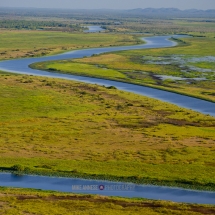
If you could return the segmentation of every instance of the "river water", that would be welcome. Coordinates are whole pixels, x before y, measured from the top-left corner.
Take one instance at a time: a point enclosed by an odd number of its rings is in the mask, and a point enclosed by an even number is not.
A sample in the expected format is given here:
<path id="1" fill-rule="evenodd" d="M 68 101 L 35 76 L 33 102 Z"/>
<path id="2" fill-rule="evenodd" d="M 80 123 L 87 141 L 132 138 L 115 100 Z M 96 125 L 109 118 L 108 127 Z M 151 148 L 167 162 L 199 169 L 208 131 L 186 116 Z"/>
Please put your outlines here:
<path id="1" fill-rule="evenodd" d="M 79 50 L 72 51 L 65 53 L 53 56 L 34 58 L 29 58 L 12 60 L 4 61 L 0 62 L 0 70 L 17 73 L 34 75 L 65 79 L 78 81 L 82 82 L 95 84 L 109 86 L 114 86 L 121 90 L 127 91 L 157 99 L 174 104 L 179 106 L 197 111 L 205 114 L 209 114 L 215 117 L 215 103 L 174 93 L 157 89 L 120 82 L 88 77 L 77 76 L 65 74 L 54 73 L 43 71 L 36 70 L 29 68 L 29 65 L 36 62 L 67 59 L 82 58 L 85 56 L 92 56 L 93 54 L 97 54 L 109 52 L 126 50 L 141 49 L 146 49 L 166 47 L 170 47 L 176 45 L 176 43 L 168 40 L 171 36 L 157 36 L 153 37 L 143 38 L 144 41 L 146 41 L 146 44 L 130 46 L 118 47 L 98 48 Z M 173 37 L 183 37 L 179 35 Z"/>
<path id="2" fill-rule="evenodd" d="M 119 183 L 107 181 L 90 180 L 71 178 L 47 177 L 46 176 L 16 175 L 8 173 L 0 173 L 0 186 L 10 187 L 31 188 L 37 189 L 58 191 L 72 193 L 92 194 L 96 194 L 105 196 L 109 196 L 132 197 L 138 197 L 157 200 L 165 200 L 177 202 L 191 203 L 206 204 L 215 204 L 215 192 L 197 191 L 185 189 L 178 188 L 174 188 L 158 186 L 142 185 L 137 185 L 130 183 Z"/>
<path id="3" fill-rule="evenodd" d="M 117 183 L 105 181 L 85 180 L 81 179 L 63 178 L 52 177 L 32 176 L 23 175 L 22 177 L 7 173 L 0 173 L 0 186 L 32 188 L 47 190 L 53 190 L 67 192 L 96 194 L 110 196 L 133 197 L 140 197 L 152 199 L 169 200 L 177 202 L 197 203 L 206 204 L 215 204 L 215 192 L 195 191 L 178 188 L 174 188 L 155 186 L 149 186 L 137 185 L 126 183 Z M 102 53 L 115 51 L 139 49 L 170 47 L 177 44 L 168 40 L 171 36 L 155 36 L 157 37 L 143 38 L 146 42 L 146 44 L 131 46 L 119 47 L 97 48 L 72 51 L 62 54 L 53 56 L 36 58 L 30 58 L 4 61 L 0 62 L 0 70 L 16 73 L 65 79 L 108 86 L 114 86 L 122 90 L 154 98 L 171 103 L 175 104 L 179 106 L 195 110 L 205 114 L 209 114 L 215 117 L 215 103 L 210 102 L 190 97 L 156 89 L 119 82 L 87 77 L 76 76 L 65 74 L 52 73 L 44 71 L 34 70 L 28 67 L 32 63 L 50 60 L 56 60 L 76 58 L 81 58 L 85 56 L 89 56 Z M 105 188 L 102 190 L 98 188 Z M 86 189 L 87 186 L 90 189 Z"/>
<path id="4" fill-rule="evenodd" d="M 104 29 L 99 26 L 85 26 L 89 29 L 84 31 L 86 33 L 92 33 L 101 32 L 105 30 L 106 29 Z"/>

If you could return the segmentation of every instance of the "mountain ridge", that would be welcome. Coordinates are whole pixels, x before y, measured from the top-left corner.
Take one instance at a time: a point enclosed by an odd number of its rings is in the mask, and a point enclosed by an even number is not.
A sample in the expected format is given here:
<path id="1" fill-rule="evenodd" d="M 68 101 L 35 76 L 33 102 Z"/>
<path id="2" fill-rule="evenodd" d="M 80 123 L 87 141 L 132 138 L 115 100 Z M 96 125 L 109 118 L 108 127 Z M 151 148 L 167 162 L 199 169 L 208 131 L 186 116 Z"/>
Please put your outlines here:
<path id="1" fill-rule="evenodd" d="M 136 9 L 126 10 L 124 11 L 127 13 L 133 15 L 158 16 L 165 16 L 186 17 L 211 17 L 215 18 L 215 9 L 201 10 L 195 9 L 191 9 L 181 10 L 177 8 L 134 8 Z"/>

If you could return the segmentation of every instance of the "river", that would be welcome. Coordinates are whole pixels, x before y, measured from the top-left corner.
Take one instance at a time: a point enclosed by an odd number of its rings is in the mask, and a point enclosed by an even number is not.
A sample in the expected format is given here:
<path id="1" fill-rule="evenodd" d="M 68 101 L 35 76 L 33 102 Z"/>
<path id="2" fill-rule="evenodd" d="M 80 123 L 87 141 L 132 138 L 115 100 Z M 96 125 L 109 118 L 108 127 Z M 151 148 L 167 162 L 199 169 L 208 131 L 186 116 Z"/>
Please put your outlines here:
<path id="1" fill-rule="evenodd" d="M 83 31 L 86 33 L 93 33 L 105 31 L 105 29 L 104 29 L 99 26 L 84 26 L 88 28 L 88 30 Z"/>
<path id="2" fill-rule="evenodd" d="M 89 180 L 73 178 L 48 177 L 46 176 L 19 175 L 7 173 L 0 173 L 0 186 L 10 187 L 31 188 L 37 189 L 58 191 L 71 193 L 94 194 L 108 196 L 135 197 L 159 200 L 165 200 L 177 202 L 191 203 L 206 204 L 215 204 L 215 192 L 198 191 L 179 188 L 174 188 L 162 186 L 138 185 L 130 183 L 119 183 L 107 181 Z"/>
<path id="3" fill-rule="evenodd" d="M 143 49 L 147 49 L 167 47 L 175 46 L 176 43 L 168 39 L 172 36 L 156 36 L 154 37 L 142 38 L 147 43 L 145 44 L 131 46 L 117 47 L 97 48 L 78 50 L 72 51 L 65 53 L 53 56 L 40 57 L 36 58 L 30 58 L 10 60 L 0 62 L 0 70 L 10 72 L 16 73 L 33 75 L 42 76 L 72 80 L 88 83 L 109 86 L 114 86 L 121 90 L 127 91 L 157 99 L 174 104 L 178 106 L 194 110 L 202 113 L 212 115 L 210 116 L 215 116 L 215 103 L 195 98 L 166 91 L 137 85 L 120 82 L 88 77 L 70 75 L 66 74 L 54 73 L 43 71 L 31 69 L 29 66 L 30 64 L 43 61 L 58 60 L 67 59 L 82 58 L 85 56 L 91 56 L 94 54 L 99 54 L 109 52 L 119 51 L 126 50 Z M 183 37 L 179 35 L 173 37 Z"/>
<path id="4" fill-rule="evenodd" d="M 187 189 L 165 187 L 155 186 L 137 185 L 126 183 L 116 183 L 105 181 L 85 180 L 81 179 L 63 178 L 52 177 L 32 176 L 22 175 L 24 176 L 18 176 L 6 173 L 0 173 L 0 186 L 19 187 L 38 188 L 36 189 L 53 190 L 67 192 L 71 192 L 97 194 L 111 196 L 134 197 L 140 197 L 152 199 L 169 200 L 177 202 L 197 203 L 206 204 L 215 204 L 215 193 L 213 192 L 186 190 Z M 54 73 L 44 71 L 29 69 L 30 64 L 37 62 L 52 60 L 56 60 L 76 58 L 81 58 L 85 56 L 91 56 L 94 54 L 124 50 L 143 49 L 168 47 L 175 46 L 175 42 L 168 40 L 171 36 L 156 36 L 142 39 L 147 42 L 146 44 L 130 46 L 119 47 L 97 48 L 71 51 L 69 52 L 53 56 L 34 58 L 29 58 L 4 61 L 0 62 L 0 70 L 9 72 L 57 78 L 80 81 L 83 82 L 108 86 L 114 86 L 121 90 L 132 92 L 171 103 L 203 113 L 215 116 L 215 103 L 210 102 L 199 99 L 147 87 L 130 84 L 114 81 L 85 77 Z M 95 190 L 90 189 L 85 190 L 81 186 L 86 185 L 90 188 L 98 188 Z M 102 190 L 98 189 L 101 184 L 104 189 Z M 80 189 L 72 189 L 74 185 Z M 126 189 L 129 185 L 132 189 Z"/>

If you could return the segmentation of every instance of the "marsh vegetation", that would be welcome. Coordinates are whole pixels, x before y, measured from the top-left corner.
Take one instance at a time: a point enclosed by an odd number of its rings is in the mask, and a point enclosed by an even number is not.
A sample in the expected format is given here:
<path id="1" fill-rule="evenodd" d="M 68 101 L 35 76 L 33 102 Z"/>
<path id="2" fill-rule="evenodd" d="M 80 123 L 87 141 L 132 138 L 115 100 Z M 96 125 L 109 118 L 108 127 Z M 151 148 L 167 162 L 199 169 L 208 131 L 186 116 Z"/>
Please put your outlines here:
<path id="1" fill-rule="evenodd" d="M 111 180 L 185 187 L 194 189 L 215 190 L 215 118 L 142 96 L 120 91 L 113 87 L 105 87 L 49 78 L 11 74 L 1 71 L 0 76 L 0 170 L 14 172 L 18 175 L 22 173 Z M 215 102 L 214 72 L 215 68 L 214 55 L 215 36 L 214 31 L 214 18 L 179 18 L 157 19 L 150 17 L 141 17 L 105 12 L 106 16 L 93 12 L 50 11 L 49 10 L 27 11 L 22 9 L 10 10 L 0 9 L 0 60 L 51 55 L 77 49 L 139 44 L 139 37 L 146 36 L 181 33 L 195 36 L 191 38 L 182 39 L 177 47 L 160 49 L 128 51 L 104 54 L 81 59 L 39 63 L 33 66 L 39 69 L 110 79 L 155 87 L 197 97 Z M 214 214 L 214 207 L 190 205 L 132 199 L 110 198 L 95 196 L 66 195 L 62 193 L 0 188 L 0 211 L 7 214 L 100 214 Z M 85 25 L 101 25 L 106 29 L 105 33 L 86 34 L 79 31 Z"/>
<path id="2" fill-rule="evenodd" d="M 52 69 L 58 72 L 96 77 L 121 81 L 138 84 L 149 86 L 184 94 L 204 99 L 211 101 L 215 101 L 215 53 L 212 44 L 215 44 L 215 40 L 212 38 L 194 38 L 196 37 L 183 39 L 187 45 L 181 45 L 172 48 L 168 48 L 145 50 L 124 51 L 122 52 L 104 54 L 97 56 L 93 56 L 88 58 L 69 60 L 48 62 L 44 62 L 31 65 L 34 68 L 48 70 Z"/>
<path id="3" fill-rule="evenodd" d="M 0 30 L 1 39 L 0 42 L 0 60 L 28 57 L 36 57 L 55 54 L 65 52 L 71 50 L 89 48 L 95 47 L 112 46 L 118 46 L 123 45 L 136 44 L 139 39 L 131 35 L 119 35 L 102 34 L 96 33 L 94 34 L 80 33 L 60 32 L 56 31 L 52 32 L 48 31 L 38 31 L 34 30 L 30 31 L 26 30 Z"/>
<path id="4" fill-rule="evenodd" d="M 179 214 L 183 213 L 185 215 L 214 214 L 215 210 L 214 206 L 197 205 L 181 204 L 169 202 L 161 201 L 155 201 L 147 200 L 106 197 L 89 195 L 77 195 L 60 193 L 52 192 L 44 192 L 26 189 L 22 190 L 18 189 L 9 189 L 1 188 L 0 190 L 1 194 L 0 199 L 1 205 L 0 209 L 1 213 L 6 215 L 15 214 L 39 214 L 43 215 L 52 214 L 62 214 L 75 215 L 81 214 L 85 215 L 89 214 L 106 215 L 126 215 L 132 214 L 136 215 L 141 214 L 153 215 L 172 214 Z"/>
<path id="5" fill-rule="evenodd" d="M 2 73 L 0 77 L 1 81 L 1 91 L 1 112 L 0 121 L 1 125 L 0 158 L 0 165 L 2 170 L 14 170 L 14 165 L 21 165 L 21 171 L 58 175 L 73 176 L 78 176 L 128 181 L 139 183 L 165 184 L 200 188 L 215 189 L 214 172 L 214 160 L 215 122 L 214 117 L 207 116 L 155 100 L 110 88 L 100 87 L 96 85 L 80 84 L 75 82 L 52 79 Z"/>

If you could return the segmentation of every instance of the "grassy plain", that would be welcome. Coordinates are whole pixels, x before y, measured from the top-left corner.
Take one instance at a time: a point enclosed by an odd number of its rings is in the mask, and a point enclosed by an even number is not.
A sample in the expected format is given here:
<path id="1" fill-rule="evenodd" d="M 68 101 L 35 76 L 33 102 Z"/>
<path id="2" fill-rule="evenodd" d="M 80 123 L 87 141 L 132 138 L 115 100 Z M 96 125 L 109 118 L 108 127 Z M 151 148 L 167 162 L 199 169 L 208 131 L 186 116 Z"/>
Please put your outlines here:
<path id="1" fill-rule="evenodd" d="M 112 46 L 136 44 L 139 40 L 131 35 L 109 34 L 97 33 L 93 34 L 83 33 L 56 32 L 33 30 L 1 30 L 0 33 L 1 40 L 0 41 L 0 60 L 15 58 L 28 57 L 34 57 L 46 55 L 50 55 L 71 50 L 84 48 L 108 46 L 112 45 Z"/>
<path id="2" fill-rule="evenodd" d="M 140 16 L 136 16 L 135 18 L 128 17 L 120 20 L 120 24 L 116 24 L 112 23 L 102 24 L 105 28 L 111 32 L 117 32 L 126 33 L 131 32 L 146 33 L 150 35 L 163 35 L 167 34 L 171 35 L 184 33 L 182 34 L 189 34 L 199 36 L 207 36 L 214 37 L 214 31 L 215 25 L 214 18 L 204 19 L 206 18 L 174 18 L 172 17 L 171 19 L 165 18 L 156 19 L 154 16 L 150 18 L 149 17 L 144 19 Z"/>
<path id="3" fill-rule="evenodd" d="M 212 101 L 215 101 L 215 72 L 209 72 L 193 71 L 188 67 L 191 65 L 198 67 L 200 69 L 214 69 L 215 65 L 215 62 L 208 62 L 204 59 L 199 62 L 182 64 L 179 62 L 174 62 L 174 57 L 179 57 L 183 60 L 195 58 L 201 58 L 209 56 L 215 57 L 214 45 L 215 47 L 215 39 L 208 36 L 209 37 L 201 38 L 198 37 L 182 39 L 185 43 L 179 41 L 180 45 L 176 47 L 168 48 L 145 50 L 135 50 L 104 54 L 87 58 L 63 61 L 48 62 L 44 62 L 32 65 L 35 68 L 49 70 L 55 70 L 58 72 L 97 77 L 128 82 L 138 84 L 150 86 L 180 93 Z M 175 77 L 185 78 L 185 80 L 173 80 L 171 79 L 163 80 L 155 75 L 177 76 Z M 163 61 L 169 61 L 167 65 L 160 63 L 149 61 L 154 58 L 163 58 Z M 195 80 L 195 78 L 204 78 L 208 80 Z M 184 68 L 187 72 L 182 71 Z M 90 72 L 94 69 L 94 73 Z"/>
<path id="4" fill-rule="evenodd" d="M 207 116 L 151 99 L 99 86 L 46 78 L 9 74 L 0 72 L 0 170 L 35 174 L 97 178 L 155 184 L 215 190 L 215 128 L 215 121 L 213 117 Z M 189 94 L 210 100 L 214 100 L 214 86 L 209 82 L 200 82 L 196 85 L 188 85 L 182 82 L 178 83 L 156 81 L 153 76 L 139 72 L 141 71 L 153 74 L 162 74 L 166 71 L 170 74 L 180 74 L 176 68 L 154 65 L 144 65 L 139 57 L 143 55 L 160 56 L 183 53 L 190 55 L 214 55 L 213 46 L 214 41 L 212 32 L 213 26 L 207 26 L 197 34 L 204 35 L 206 31 L 210 38 L 206 43 L 202 38 L 186 39 L 191 48 L 185 46 L 172 49 L 131 51 L 97 56 L 81 60 L 49 63 L 45 64 L 46 68 L 84 75 L 109 78 L 141 84 L 170 89 L 175 85 L 176 91 L 184 93 L 189 87 Z M 153 201 L 73 195 L 60 193 L 0 188 L 0 213 L 7 214 L 174 214 L 214 214 L 214 207 L 200 206 Z M 32 57 L 55 54 L 69 50 L 104 46 L 138 44 L 138 39 L 130 35 L 86 34 L 62 32 L 30 31 L 18 31 L 0 30 L 0 60 L 25 57 Z M 161 21 L 155 25 L 150 22 L 140 25 L 136 22 L 115 30 L 120 32 L 138 30 L 142 26 L 144 30 L 148 30 L 157 34 L 184 32 L 189 33 L 191 26 L 183 26 L 183 22 L 174 23 L 170 26 L 167 20 L 164 26 Z M 198 67 L 213 68 L 213 64 L 202 64 Z M 213 45 L 208 47 L 208 41 Z M 196 24 L 195 29 L 200 27 Z M 202 87 L 204 91 L 200 94 Z"/>
<path id="5" fill-rule="evenodd" d="M 207 116 L 172 105 L 129 93 L 94 85 L 82 84 L 70 81 L 0 73 L 0 107 L 1 111 L 0 118 L 0 164 L 1 170 L 13 170 L 13 165 L 20 165 L 21 172 L 95 178 L 158 184 L 174 185 L 205 189 L 215 189 L 215 158 L 215 121 L 214 117 Z"/>
<path id="6" fill-rule="evenodd" d="M 143 214 L 151 215 L 174 214 L 194 215 L 205 214 L 215 214 L 215 207 L 211 206 L 201 205 L 195 205 L 172 203 L 173 202 L 157 201 L 145 200 L 107 197 L 88 195 L 75 195 L 62 193 L 50 192 L 43 192 L 34 190 L 22 189 L 17 189 L 1 188 L 0 191 L 0 213 L 5 215 L 18 214 L 16 215 L 27 214 L 53 215 L 57 214 L 88 215 L 93 214 L 98 215 L 103 214 L 112 215 L 128 215 L 132 214 L 136 215 Z"/>

